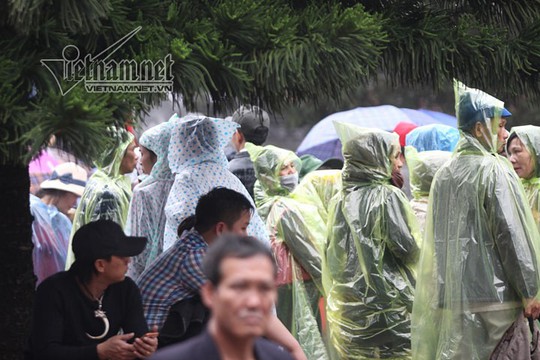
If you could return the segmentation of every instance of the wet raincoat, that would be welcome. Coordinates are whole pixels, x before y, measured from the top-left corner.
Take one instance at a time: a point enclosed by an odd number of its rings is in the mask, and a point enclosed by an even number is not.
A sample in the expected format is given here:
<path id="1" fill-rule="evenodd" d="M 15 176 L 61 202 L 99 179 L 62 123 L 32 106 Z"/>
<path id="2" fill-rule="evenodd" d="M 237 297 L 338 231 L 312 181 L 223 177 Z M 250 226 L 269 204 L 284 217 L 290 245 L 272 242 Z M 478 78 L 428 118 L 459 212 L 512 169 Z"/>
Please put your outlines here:
<path id="1" fill-rule="evenodd" d="M 123 228 L 127 218 L 130 200 L 132 195 L 131 182 L 129 176 L 120 173 L 121 162 L 128 147 L 135 138 L 132 134 L 123 129 L 110 129 L 110 135 L 114 137 L 116 145 L 104 153 L 102 157 L 96 161 L 97 171 L 89 178 L 75 214 L 73 224 L 66 263 L 67 270 L 75 260 L 71 248 L 71 243 L 74 233 L 82 226 L 93 221 L 100 219 L 108 219 L 120 224 Z"/>
<path id="2" fill-rule="evenodd" d="M 510 136 L 515 133 L 527 148 L 534 162 L 534 171 L 533 176 L 529 179 L 522 179 L 522 182 L 537 226 L 540 230 L 540 127 L 529 125 L 524 126 L 512 127 Z M 508 149 L 505 153 L 509 154 Z"/>
<path id="3" fill-rule="evenodd" d="M 32 223 L 32 240 L 34 247 L 32 252 L 34 272 L 37 278 L 36 287 L 45 279 L 51 275 L 64 270 L 66 260 L 70 234 L 72 225 L 68 217 L 62 213 L 53 205 L 47 205 L 40 199 L 30 193 L 30 211 L 34 219 Z"/>
<path id="4" fill-rule="evenodd" d="M 199 197 L 207 193 L 216 187 L 225 187 L 241 193 L 252 202 L 251 197 L 239 179 L 228 170 L 228 162 L 223 149 L 229 142 L 238 125 L 230 120 L 211 118 L 200 115 L 189 115 L 185 117 L 173 119 L 168 158 L 170 167 L 175 179 L 165 206 L 166 221 L 163 250 L 168 249 L 178 239 L 177 228 L 184 219 L 194 214 Z M 248 234 L 257 238 L 266 244 L 270 244 L 264 224 L 258 214 L 254 211 L 248 227 Z"/>
<path id="5" fill-rule="evenodd" d="M 327 225 L 329 209 L 331 208 L 332 200 L 341 190 L 341 170 L 317 170 L 307 174 L 303 179 L 302 179 L 292 195 L 293 198 L 299 201 L 316 206 L 316 207 L 323 222 Z"/>
<path id="6" fill-rule="evenodd" d="M 349 124 L 334 122 L 335 127 L 343 145 L 344 165 L 342 176 L 342 189 L 329 221 L 329 238 L 323 265 L 323 283 L 327 299 L 327 313 L 330 345 L 333 359 L 410 359 L 410 314 L 412 310 L 414 281 L 414 269 L 419 253 L 419 235 L 414 217 L 407 198 L 401 190 L 390 184 L 392 169 L 392 158 L 396 156 L 400 148 L 397 135 L 374 129 L 365 129 Z"/>
<path id="7" fill-rule="evenodd" d="M 170 170 L 168 160 L 168 149 L 172 126 L 172 120 L 176 118 L 176 113 L 169 121 L 160 124 L 149 129 L 142 134 L 139 140 L 140 145 L 150 150 L 156 154 L 157 160 L 150 173 L 140 184 L 135 187 L 131 201 L 125 230 L 127 235 L 147 237 L 148 241 L 144 251 L 139 255 L 131 259 L 128 275 L 135 279 L 148 267 L 163 250 L 163 239 L 165 228 L 166 218 L 164 210 L 169 193 L 174 181 L 174 176 Z"/>
<path id="8" fill-rule="evenodd" d="M 420 230 L 424 233 L 425 221 L 427 213 L 429 194 L 432 182 L 435 174 L 439 169 L 443 165 L 450 159 L 452 153 L 447 151 L 428 151 L 418 152 L 413 146 L 406 146 L 405 150 L 405 154 L 409 170 L 409 175 L 410 185 L 413 197 L 410 203 L 417 220 Z"/>
<path id="9" fill-rule="evenodd" d="M 270 236 L 272 249 L 278 265 L 277 285 L 279 294 L 276 309 L 277 315 L 299 342 L 309 359 L 327 359 L 325 347 L 317 325 L 318 307 L 319 300 L 322 296 L 321 273 L 321 254 L 326 229 L 315 206 L 301 203 L 291 197 L 290 190 L 281 187 L 279 173 L 284 164 L 293 163 L 297 172 L 301 169 L 300 159 L 291 151 L 279 148 L 271 145 L 262 147 L 248 143 L 246 147 L 253 162 L 256 176 L 260 186 L 255 194 L 257 209 L 266 220 L 267 229 Z"/>
<path id="10" fill-rule="evenodd" d="M 504 333 L 523 309 L 522 300 L 536 296 L 539 288 L 538 255 L 539 235 L 522 187 L 518 178 L 507 159 L 496 155 L 499 119 L 503 103 L 482 91 L 471 89 L 455 81 L 456 111 L 461 132 L 461 138 L 451 160 L 441 167 L 433 180 L 424 240 L 419 267 L 412 321 L 413 359 L 431 360 L 444 359 L 486 360 Z M 476 127 L 478 139 L 468 132 L 477 122 L 483 126 Z"/>

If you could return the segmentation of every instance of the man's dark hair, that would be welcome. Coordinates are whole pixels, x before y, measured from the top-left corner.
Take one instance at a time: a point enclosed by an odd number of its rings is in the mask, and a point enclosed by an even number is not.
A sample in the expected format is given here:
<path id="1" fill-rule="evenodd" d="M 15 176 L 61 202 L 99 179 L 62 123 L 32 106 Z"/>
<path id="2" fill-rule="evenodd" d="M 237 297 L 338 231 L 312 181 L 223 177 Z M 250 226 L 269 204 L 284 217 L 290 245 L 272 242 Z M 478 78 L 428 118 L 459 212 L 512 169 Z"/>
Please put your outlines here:
<path id="1" fill-rule="evenodd" d="M 213 243 L 209 248 L 203 260 L 203 271 L 208 280 L 216 287 L 221 280 L 221 264 L 225 258 L 236 258 L 245 259 L 260 255 L 267 257 L 271 261 L 273 268 L 274 278 L 277 274 L 277 267 L 274 258 L 270 249 L 254 237 L 248 236 L 243 236 L 228 234 L 222 236 Z"/>
<path id="2" fill-rule="evenodd" d="M 94 264 L 96 260 L 90 261 L 84 261 L 76 260 L 69 269 L 69 272 L 74 275 L 84 284 L 88 284 L 94 274 L 99 274 Z M 112 257 L 110 256 L 104 259 L 107 261 L 110 261 Z"/>
<path id="3" fill-rule="evenodd" d="M 224 222 L 227 226 L 232 227 L 234 223 L 239 220 L 245 210 L 252 213 L 254 208 L 250 201 L 242 194 L 230 189 L 222 187 L 218 187 L 213 189 L 208 193 L 200 197 L 196 207 L 195 214 L 185 219 L 178 227 L 178 236 L 180 237 L 183 232 L 194 227 L 200 233 L 207 231 L 219 222 Z"/>

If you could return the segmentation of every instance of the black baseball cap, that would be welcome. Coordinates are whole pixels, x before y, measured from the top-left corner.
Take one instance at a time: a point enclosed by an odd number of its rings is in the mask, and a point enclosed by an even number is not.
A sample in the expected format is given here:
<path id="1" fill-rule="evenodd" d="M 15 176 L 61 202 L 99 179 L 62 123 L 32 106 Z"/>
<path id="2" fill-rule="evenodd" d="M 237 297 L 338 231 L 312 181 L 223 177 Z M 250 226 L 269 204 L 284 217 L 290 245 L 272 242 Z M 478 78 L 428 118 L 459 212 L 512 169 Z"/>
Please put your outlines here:
<path id="1" fill-rule="evenodd" d="M 110 220 L 98 220 L 82 226 L 74 235 L 72 245 L 72 249 L 75 256 L 75 260 L 84 261 L 94 261 L 98 259 L 105 259 L 111 256 L 128 257 L 139 255 L 144 250 L 147 241 L 147 237 L 140 237 L 126 236 L 120 225 Z"/>
<path id="2" fill-rule="evenodd" d="M 233 114 L 231 120 L 239 124 L 240 126 L 240 130 L 249 142 L 253 142 L 254 138 L 258 145 L 262 144 L 266 139 L 269 130 L 270 120 L 268 113 L 257 106 L 245 105 L 236 110 Z"/>

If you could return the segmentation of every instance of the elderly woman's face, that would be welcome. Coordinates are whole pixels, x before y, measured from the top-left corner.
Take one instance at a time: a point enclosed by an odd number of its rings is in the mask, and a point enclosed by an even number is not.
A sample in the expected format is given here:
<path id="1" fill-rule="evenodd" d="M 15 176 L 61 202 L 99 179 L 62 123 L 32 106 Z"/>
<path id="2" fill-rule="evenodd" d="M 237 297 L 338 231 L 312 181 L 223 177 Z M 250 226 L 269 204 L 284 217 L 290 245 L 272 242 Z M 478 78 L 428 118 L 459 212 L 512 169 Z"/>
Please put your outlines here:
<path id="1" fill-rule="evenodd" d="M 282 165 L 284 166 L 280 169 L 279 176 L 284 176 L 293 174 L 297 172 L 297 171 L 293 162 L 289 162 L 289 163 Z"/>
<path id="2" fill-rule="evenodd" d="M 527 179 L 531 178 L 534 174 L 535 169 L 534 160 L 528 149 L 516 135 L 510 142 L 508 146 L 508 157 L 514 169 L 520 178 Z"/>

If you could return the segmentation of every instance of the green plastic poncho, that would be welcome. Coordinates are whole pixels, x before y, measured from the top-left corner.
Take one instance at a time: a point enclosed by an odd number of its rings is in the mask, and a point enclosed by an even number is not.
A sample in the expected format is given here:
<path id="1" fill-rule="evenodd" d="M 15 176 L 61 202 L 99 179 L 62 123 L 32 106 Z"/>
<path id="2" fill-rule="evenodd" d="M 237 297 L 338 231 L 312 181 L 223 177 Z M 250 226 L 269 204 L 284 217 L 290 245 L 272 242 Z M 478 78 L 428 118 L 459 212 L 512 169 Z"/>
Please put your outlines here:
<path id="1" fill-rule="evenodd" d="M 76 231 L 82 226 L 90 222 L 100 219 L 107 219 L 112 220 L 124 227 L 127 218 L 130 200 L 132 195 L 131 182 L 129 177 L 120 173 L 120 166 L 125 153 L 130 143 L 134 140 L 134 136 L 130 133 L 123 129 L 111 129 L 109 133 L 114 138 L 115 146 L 103 153 L 102 157 L 95 162 L 97 170 L 89 179 L 76 211 L 74 218 L 66 264 L 67 270 L 75 260 L 71 247 L 71 242 Z"/>
<path id="2" fill-rule="evenodd" d="M 333 359 L 406 359 L 410 358 L 410 314 L 412 310 L 414 281 L 414 267 L 419 254 L 419 237 L 415 219 L 406 196 L 401 190 L 391 184 L 392 158 L 396 156 L 400 148 L 398 135 L 374 129 L 364 129 L 351 124 L 335 122 L 334 126 L 343 145 L 344 165 L 342 176 L 342 188 L 329 221 L 329 237 L 323 269 L 323 283 L 327 299 L 327 311 L 329 339 Z"/>
<path id="3" fill-rule="evenodd" d="M 319 214 L 325 225 L 328 221 L 328 214 L 331 208 L 332 200 L 341 191 L 341 170 L 316 170 L 306 175 L 301 181 L 293 193 L 292 196 L 299 201 L 316 206 L 319 212 Z"/>
<path id="4" fill-rule="evenodd" d="M 444 359 L 487 359 L 507 328 L 512 324 L 523 309 L 523 299 L 536 297 L 539 288 L 538 255 L 539 235 L 520 182 L 507 159 L 496 155 L 499 118 L 504 103 L 487 94 L 455 81 L 456 109 L 461 138 L 451 160 L 441 167 L 433 180 L 424 240 L 419 267 L 412 320 L 413 359 L 433 360 Z M 476 138 L 469 132 L 472 127 L 475 131 Z"/>
<path id="5" fill-rule="evenodd" d="M 540 162 L 540 127 L 529 125 L 524 126 L 512 127 L 510 136 L 516 135 L 523 143 L 527 148 L 534 162 L 534 175 L 529 179 L 521 179 L 537 226 L 540 230 Z M 508 148 L 507 149 L 506 153 L 510 155 Z"/>
<path id="6" fill-rule="evenodd" d="M 326 350 L 317 323 L 319 301 L 322 295 L 321 274 L 321 253 L 326 229 L 315 206 L 301 203 L 290 196 L 290 191 L 280 186 L 279 173 L 283 165 L 292 162 L 298 172 L 301 167 L 300 159 L 292 152 L 271 145 L 263 147 L 247 144 L 246 148 L 253 162 L 256 176 L 260 185 L 256 189 L 255 196 L 258 212 L 265 221 L 271 241 L 271 245 L 278 267 L 277 281 L 279 294 L 276 309 L 277 315 L 299 342 L 308 359 L 327 359 Z"/>
<path id="7" fill-rule="evenodd" d="M 413 198 L 410 202 L 413 211 L 416 217 L 419 227 L 423 234 L 425 225 L 425 221 L 427 213 L 429 193 L 434 176 L 441 166 L 445 164 L 450 158 L 453 153 L 446 151 L 427 151 L 419 152 L 412 146 L 406 146 L 405 151 L 406 158 L 409 169 L 409 178 L 411 190 Z"/>

